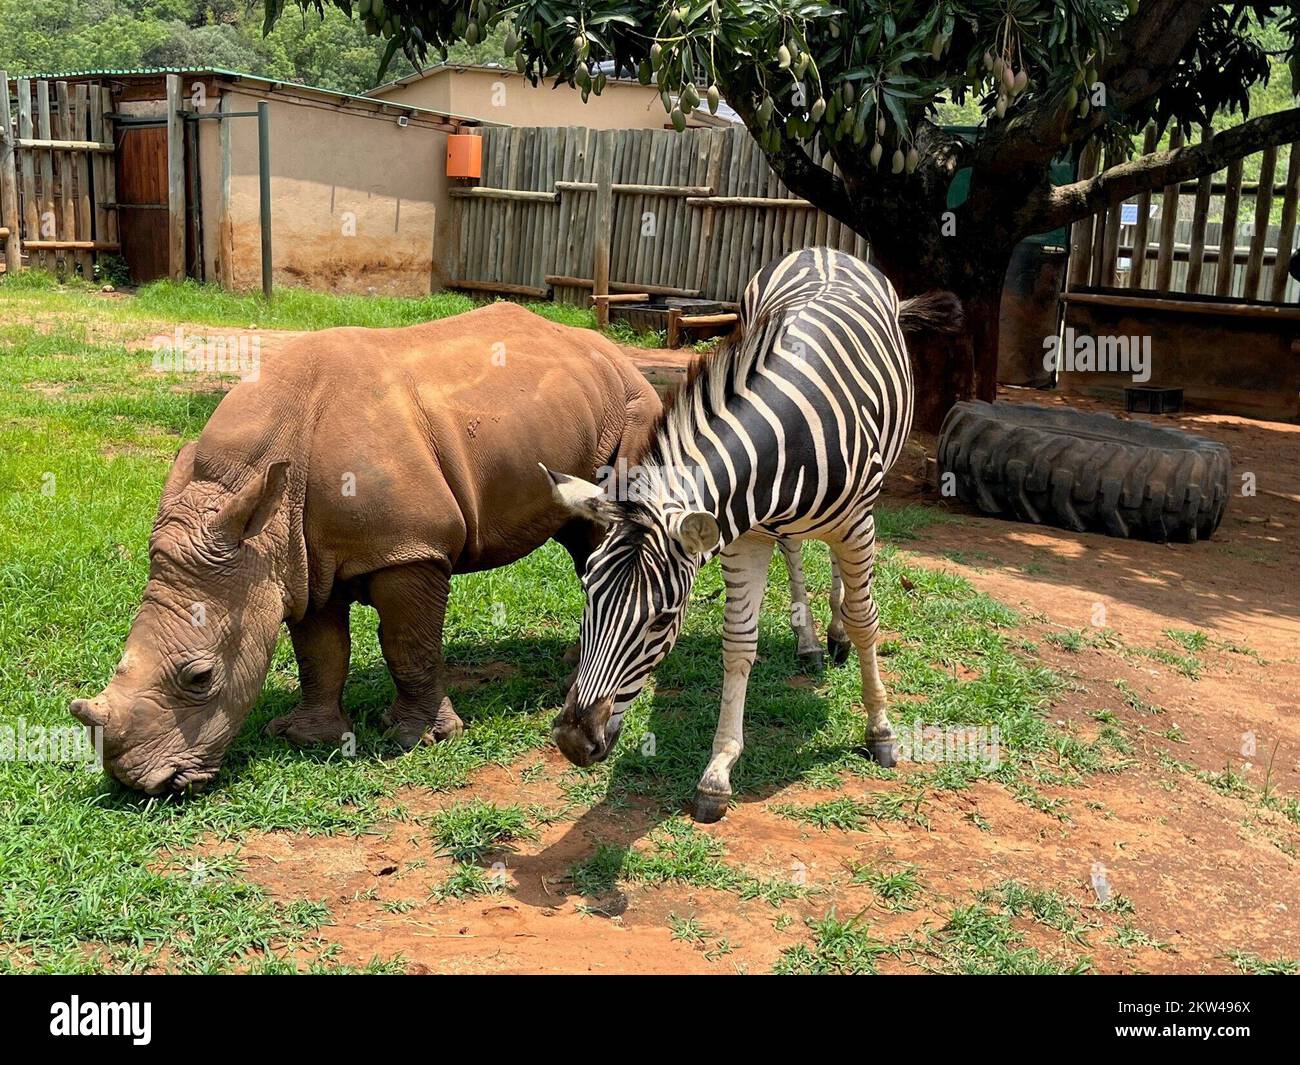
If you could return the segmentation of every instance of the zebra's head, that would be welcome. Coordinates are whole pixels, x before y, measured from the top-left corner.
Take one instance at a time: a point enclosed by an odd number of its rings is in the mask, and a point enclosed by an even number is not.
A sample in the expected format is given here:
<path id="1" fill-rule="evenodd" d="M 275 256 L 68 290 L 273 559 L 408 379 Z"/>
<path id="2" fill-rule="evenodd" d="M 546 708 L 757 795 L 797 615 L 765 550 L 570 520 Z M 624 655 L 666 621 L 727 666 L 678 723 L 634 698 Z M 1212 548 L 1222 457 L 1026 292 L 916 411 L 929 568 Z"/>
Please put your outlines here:
<path id="1" fill-rule="evenodd" d="M 719 524 L 712 514 L 656 503 L 611 500 L 605 490 L 592 483 L 548 470 L 555 500 L 575 515 L 606 526 L 607 534 L 589 559 L 583 581 L 586 601 L 580 631 L 580 659 L 576 679 L 568 693 L 564 708 L 553 724 L 553 738 L 568 760 L 584 767 L 603 760 L 612 749 L 621 730 L 624 712 L 641 690 L 649 674 L 670 651 L 680 631 L 693 582 L 702 562 L 719 545 Z"/>

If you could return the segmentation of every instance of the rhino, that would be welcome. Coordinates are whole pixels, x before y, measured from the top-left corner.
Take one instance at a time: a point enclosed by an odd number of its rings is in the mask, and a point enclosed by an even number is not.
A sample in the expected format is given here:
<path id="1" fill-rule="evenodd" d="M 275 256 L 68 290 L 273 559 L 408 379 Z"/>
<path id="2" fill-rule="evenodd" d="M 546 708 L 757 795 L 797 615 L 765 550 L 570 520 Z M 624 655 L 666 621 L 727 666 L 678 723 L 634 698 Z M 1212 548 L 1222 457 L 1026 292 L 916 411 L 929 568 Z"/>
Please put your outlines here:
<path id="1" fill-rule="evenodd" d="M 151 794 L 196 791 L 211 782 L 262 689 L 281 625 L 287 623 L 300 675 L 300 702 L 266 729 L 297 745 L 338 744 L 353 729 L 341 701 L 350 661 L 349 608 L 354 601 L 372 604 L 378 612 L 380 645 L 397 694 L 382 720 L 404 748 L 455 736 L 464 728 L 444 690 L 442 635 L 451 575 L 508 565 L 553 538 L 567 549 L 580 576 L 603 530 L 559 508 L 538 465 L 586 478 L 643 450 L 662 409 L 654 389 L 614 344 L 594 332 L 557 324 L 504 302 L 438 321 L 399 329 L 335 328 L 301 337 L 223 397 L 197 440 L 181 448 L 165 481 L 149 542 L 148 580 L 116 671 L 100 694 L 71 702 L 71 714 L 101 732 L 105 767 L 121 784 Z"/>

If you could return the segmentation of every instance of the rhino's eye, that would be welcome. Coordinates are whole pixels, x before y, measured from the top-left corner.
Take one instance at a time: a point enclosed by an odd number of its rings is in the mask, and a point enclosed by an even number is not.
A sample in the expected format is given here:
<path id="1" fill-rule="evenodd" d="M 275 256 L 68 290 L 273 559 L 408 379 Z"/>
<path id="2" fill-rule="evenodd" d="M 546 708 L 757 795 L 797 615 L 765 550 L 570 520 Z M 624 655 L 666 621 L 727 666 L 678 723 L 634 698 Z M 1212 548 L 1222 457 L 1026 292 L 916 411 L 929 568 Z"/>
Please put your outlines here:
<path id="1" fill-rule="evenodd" d="M 210 688 L 215 674 L 215 664 L 208 660 L 196 660 L 187 663 L 180 668 L 178 676 L 180 683 L 186 690 L 197 693 L 205 692 Z"/>

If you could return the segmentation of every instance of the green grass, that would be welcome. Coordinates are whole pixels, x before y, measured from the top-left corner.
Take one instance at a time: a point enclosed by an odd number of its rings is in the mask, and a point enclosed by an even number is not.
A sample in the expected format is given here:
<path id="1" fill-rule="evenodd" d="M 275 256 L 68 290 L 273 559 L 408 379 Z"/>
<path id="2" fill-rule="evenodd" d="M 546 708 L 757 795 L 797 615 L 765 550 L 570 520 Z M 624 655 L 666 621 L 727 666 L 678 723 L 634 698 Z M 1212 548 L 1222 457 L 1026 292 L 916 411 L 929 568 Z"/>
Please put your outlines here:
<path id="1" fill-rule="evenodd" d="M 501 806 L 481 800 L 472 800 L 465 803 L 458 803 L 432 817 L 431 831 L 438 843 L 441 852 L 460 862 L 478 861 L 487 852 L 501 850 L 512 841 L 536 839 L 536 834 L 530 826 L 527 814 L 518 806 Z"/>
<path id="2" fill-rule="evenodd" d="M 813 937 L 811 944 L 798 944 L 783 951 L 773 970 L 777 975 L 849 975 L 872 974 L 876 972 L 876 958 L 893 952 L 889 946 L 873 938 L 861 916 L 843 920 L 832 911 L 820 919 L 807 921 Z"/>
<path id="3" fill-rule="evenodd" d="M 49 273 L 26 271 L 0 281 L 0 299 L 18 311 L 90 313 L 110 321 L 173 321 L 243 329 L 314 330 L 346 326 L 381 328 L 406 326 L 459 314 L 481 304 L 465 294 L 442 292 L 417 297 L 335 294 L 290 287 L 276 289 L 269 304 L 259 291 L 230 291 L 191 280 L 180 282 L 165 280 L 145 284 L 129 299 L 103 297 L 96 286 L 73 280 L 61 283 Z M 549 301 L 524 302 L 526 308 L 559 324 L 595 329 L 595 315 L 591 309 Z M 662 347 L 665 338 L 660 333 L 638 333 L 621 323 L 615 323 L 608 332 L 617 342 L 642 347 Z"/>
<path id="4" fill-rule="evenodd" d="M 287 636 L 280 640 L 263 692 L 211 789 L 191 800 L 150 799 L 124 791 L 81 767 L 42 762 L 0 762 L 0 970 L 112 971 L 334 968 L 328 905 L 317 897 L 275 901 L 244 878 L 236 863 L 211 861 L 195 876 L 196 847 L 276 830 L 308 834 L 369 832 L 385 822 L 411 820 L 399 797 L 405 787 L 451 792 L 485 766 L 509 764 L 546 746 L 566 670 L 560 655 L 576 635 L 582 595 L 566 553 L 549 544 L 511 568 L 455 578 L 447 622 L 446 657 L 461 670 L 504 661 L 511 672 L 454 695 L 468 731 L 454 741 L 403 755 L 383 738 L 378 719 L 394 693 L 379 652 L 374 611 L 354 608 L 352 670 L 344 700 L 357 728 L 357 755 L 299 751 L 261 731 L 296 702 L 297 676 Z M 135 299 L 108 300 L 81 286 L 56 287 L 25 273 L 0 287 L 0 721 L 69 726 L 68 700 L 97 691 L 113 673 L 147 573 L 146 544 L 164 474 L 179 444 L 196 436 L 223 394 L 218 384 L 152 372 L 149 351 L 89 340 L 91 321 L 171 318 L 304 328 L 350 321 L 391 324 L 460 306 L 452 296 L 426 301 L 356 301 L 284 292 L 271 309 L 195 286 L 151 286 Z M 626 717 L 623 742 L 608 763 L 558 778 L 575 816 L 592 806 L 607 824 L 633 803 L 655 823 L 605 843 L 574 870 L 575 887 L 595 895 L 621 881 L 711 888 L 779 907 L 812 891 L 797 875 L 759 875 L 739 865 L 718 841 L 682 817 L 711 746 L 720 690 L 721 571 L 715 563 L 700 575 L 683 637 Z M 1048 765 L 1056 778 L 1095 771 L 1088 752 L 1062 747 L 1043 713 L 1057 687 L 1054 677 L 1017 651 L 1017 615 L 955 576 L 919 567 L 894 548 L 941 515 L 923 506 L 881 510 L 878 600 L 889 641 L 882 649 L 896 695 L 894 724 L 997 725 L 1002 745 L 999 767 L 970 766 L 944 787 L 985 779 L 1014 789 L 1039 780 Z M 781 563 L 774 560 L 772 589 L 760 621 L 761 654 L 750 681 L 744 756 L 733 776 L 737 802 L 755 801 L 791 785 L 831 786 L 855 778 L 887 783 L 859 812 L 868 820 L 913 820 L 922 808 L 922 791 L 895 792 L 893 777 L 861 756 L 863 722 L 856 662 L 829 671 L 813 687 L 789 684 L 796 663 Z M 476 862 L 493 850 L 530 838 L 539 815 L 516 807 L 462 801 L 427 822 L 440 847 L 460 861 L 434 900 L 502 890 Z M 823 632 L 830 576 L 825 549 L 808 549 L 805 568 Z M 12 323 L 36 308 L 59 315 L 52 329 Z M 641 754 L 647 732 L 655 733 L 654 755 Z M 834 964 L 866 964 L 851 952 Z"/>

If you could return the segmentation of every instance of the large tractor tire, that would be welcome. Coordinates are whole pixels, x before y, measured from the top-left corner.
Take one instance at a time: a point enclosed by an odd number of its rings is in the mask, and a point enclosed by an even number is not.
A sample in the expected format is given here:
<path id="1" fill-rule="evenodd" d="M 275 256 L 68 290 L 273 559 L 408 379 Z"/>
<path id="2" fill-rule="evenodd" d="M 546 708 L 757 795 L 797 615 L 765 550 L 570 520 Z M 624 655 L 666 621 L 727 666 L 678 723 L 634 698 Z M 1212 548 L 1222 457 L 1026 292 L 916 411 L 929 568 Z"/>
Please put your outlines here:
<path id="1" fill-rule="evenodd" d="M 1098 413 L 997 402 L 959 401 L 944 418 L 938 449 L 939 486 L 986 513 L 1009 515 L 1026 522 L 1052 524 L 1077 531 L 1094 531 L 1125 538 L 1192 541 L 1209 538 L 1221 520 L 1229 493 L 1230 455 L 1226 446 L 1182 431 Z"/>

